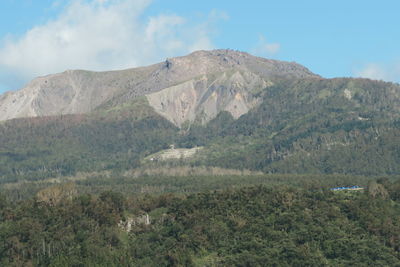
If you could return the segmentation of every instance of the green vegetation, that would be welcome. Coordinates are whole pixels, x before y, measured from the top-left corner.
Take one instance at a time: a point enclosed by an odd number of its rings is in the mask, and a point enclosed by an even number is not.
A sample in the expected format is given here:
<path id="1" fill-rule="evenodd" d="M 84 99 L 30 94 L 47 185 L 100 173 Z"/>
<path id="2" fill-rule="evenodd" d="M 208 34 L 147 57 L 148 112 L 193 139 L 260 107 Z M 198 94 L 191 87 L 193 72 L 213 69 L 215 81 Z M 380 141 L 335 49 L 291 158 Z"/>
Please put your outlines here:
<path id="1" fill-rule="evenodd" d="M 133 168 L 139 166 L 140 159 L 147 155 L 168 147 L 175 139 L 175 135 L 178 129 L 170 123 L 141 104 L 131 105 L 138 110 L 133 117 L 131 109 L 123 108 L 118 112 L 114 110 L 108 110 L 86 115 L 73 115 L 57 117 L 31 118 L 7 121 L 0 126 L 0 183 L 16 182 L 22 180 L 35 181 L 49 178 L 75 174 L 79 171 L 85 171 Z"/>
<path id="2" fill-rule="evenodd" d="M 17 203 L 12 203 L 0 197 L 0 265 L 5 266 L 295 266 L 396 266 L 400 264 L 400 238 L 400 182 L 382 178 L 369 184 L 368 189 L 361 192 L 333 192 L 323 189 L 281 186 L 274 187 L 256 186 L 235 188 L 191 194 L 128 195 L 107 191 L 97 194 L 77 194 L 72 184 L 54 186 L 39 193 L 37 197 Z"/>
<path id="3" fill-rule="evenodd" d="M 400 175 L 400 111 L 399 85 L 362 79 L 306 79 L 301 80 L 276 80 L 263 90 L 257 91 L 257 95 L 262 100 L 258 106 L 235 121 L 228 112 L 222 112 L 206 125 L 191 124 L 179 129 L 155 112 L 142 97 L 120 105 L 110 101 L 91 114 L 11 120 L 0 124 L 0 183 L 24 181 L 35 181 L 57 177 L 74 175 L 79 172 L 121 171 L 141 167 L 147 162 L 142 159 L 174 144 L 176 148 L 189 148 L 200 146 L 205 147 L 189 159 L 176 161 L 180 166 L 213 166 L 231 169 L 261 171 L 266 173 L 379 175 Z"/>
<path id="4" fill-rule="evenodd" d="M 168 167 L 168 173 L 152 170 L 150 173 L 145 170 L 132 170 L 121 173 L 115 172 L 91 173 L 80 173 L 72 177 L 62 177 L 55 179 L 4 184 L 0 188 L 0 194 L 6 196 L 9 201 L 16 202 L 34 197 L 40 190 L 60 184 L 73 182 L 78 193 L 83 194 L 99 194 L 104 191 L 111 190 L 121 193 L 127 196 L 132 194 L 141 195 L 149 194 L 156 195 L 171 193 L 181 194 L 202 192 L 212 190 L 220 190 L 247 186 L 264 185 L 269 187 L 284 186 L 300 187 L 310 190 L 348 185 L 352 185 L 367 186 L 370 181 L 380 177 L 371 177 L 348 175 L 304 175 L 282 174 L 272 174 L 262 175 L 249 173 L 245 171 L 244 173 L 232 170 L 218 169 L 204 170 L 196 168 L 185 169 Z M 395 180 L 399 177 L 390 177 L 390 181 Z"/>
<path id="5" fill-rule="evenodd" d="M 399 87 L 393 84 L 359 79 L 306 79 L 274 81 L 266 89 L 254 91 L 261 104 L 235 121 L 228 112 L 222 112 L 206 125 L 188 124 L 179 129 L 151 109 L 143 98 L 119 106 L 112 101 L 90 114 L 12 120 L 0 124 L 0 266 L 326 266 L 400 266 L 400 134 L 400 104 Z M 144 160 L 159 155 L 172 144 L 179 148 L 203 147 L 191 157 L 165 160 Z M 329 187 L 363 185 L 366 191 L 331 192 Z"/>
<path id="6" fill-rule="evenodd" d="M 204 145 L 205 148 L 194 163 L 232 168 L 259 170 L 268 173 L 336 173 L 369 175 L 396 174 L 400 173 L 400 143 L 399 134 L 400 104 L 399 87 L 394 84 L 358 79 L 307 80 L 280 81 L 264 90 L 262 104 L 235 121 L 226 114 L 222 113 L 205 127 L 192 127 L 190 133 L 181 141 L 181 145 L 186 146 Z"/>

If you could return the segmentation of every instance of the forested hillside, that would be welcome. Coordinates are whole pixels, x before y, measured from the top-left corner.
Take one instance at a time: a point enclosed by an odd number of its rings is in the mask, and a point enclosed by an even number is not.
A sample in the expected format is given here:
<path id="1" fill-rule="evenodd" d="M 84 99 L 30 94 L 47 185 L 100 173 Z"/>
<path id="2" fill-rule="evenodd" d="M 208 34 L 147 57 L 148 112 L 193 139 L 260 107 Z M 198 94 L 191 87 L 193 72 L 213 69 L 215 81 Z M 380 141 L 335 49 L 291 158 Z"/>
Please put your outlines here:
<path id="1" fill-rule="evenodd" d="M 111 170 L 118 171 L 140 168 L 149 164 L 142 160 L 152 153 L 168 148 L 172 145 L 177 148 L 205 147 L 191 158 L 175 161 L 173 165 L 188 166 L 214 166 L 232 169 L 261 171 L 265 173 L 336 174 L 379 175 L 383 174 L 392 175 L 400 173 L 400 138 L 399 85 L 362 79 L 283 79 L 261 90 L 253 92 L 254 96 L 262 100 L 259 105 L 235 120 L 229 112 L 220 112 L 217 117 L 206 124 L 186 122 L 179 128 L 154 111 L 144 97 L 119 105 L 111 102 L 88 114 L 18 119 L 0 123 L 0 182 L 4 183 L 25 180 L 39 180 L 87 172 Z M 163 162 L 152 163 L 158 165 Z"/>
<path id="2" fill-rule="evenodd" d="M 258 169 L 267 172 L 312 173 L 320 173 L 389 174 L 399 173 L 400 151 L 399 147 L 400 87 L 394 84 L 360 79 L 314 79 L 308 80 L 281 81 L 259 93 L 263 95 L 263 100 L 259 107 L 252 110 L 235 121 L 229 119 L 229 114 L 222 115 L 217 126 L 211 122 L 208 127 L 201 127 L 197 130 L 192 127 L 185 144 L 208 144 L 200 162 L 227 167 Z M 210 142 L 207 133 L 214 131 L 214 141 Z"/>
<path id="3" fill-rule="evenodd" d="M 370 182 L 368 188 L 359 192 L 334 192 L 324 189 L 297 188 L 285 186 L 273 187 L 256 186 L 184 195 L 178 194 L 164 194 L 156 196 L 123 195 L 109 190 L 97 195 L 84 194 L 78 195 L 72 184 L 50 188 L 39 193 L 36 198 L 13 204 L 4 198 L 0 198 L 0 262 L 2 266 L 289 266 L 396 266 L 400 264 L 399 248 L 400 196 L 400 183 L 381 179 L 376 182 Z"/>
<path id="4" fill-rule="evenodd" d="M 78 171 L 85 171 L 134 168 L 138 167 L 140 158 L 147 154 L 152 153 L 167 147 L 174 142 L 178 129 L 169 122 L 152 111 L 147 105 L 143 104 L 142 99 L 131 104 L 87 115 L 71 115 L 51 117 L 30 118 L 6 121 L 0 125 L 0 172 L 1 182 L 15 182 L 19 180 L 39 180 L 51 177 L 56 177 L 68 175 L 73 175 Z"/>

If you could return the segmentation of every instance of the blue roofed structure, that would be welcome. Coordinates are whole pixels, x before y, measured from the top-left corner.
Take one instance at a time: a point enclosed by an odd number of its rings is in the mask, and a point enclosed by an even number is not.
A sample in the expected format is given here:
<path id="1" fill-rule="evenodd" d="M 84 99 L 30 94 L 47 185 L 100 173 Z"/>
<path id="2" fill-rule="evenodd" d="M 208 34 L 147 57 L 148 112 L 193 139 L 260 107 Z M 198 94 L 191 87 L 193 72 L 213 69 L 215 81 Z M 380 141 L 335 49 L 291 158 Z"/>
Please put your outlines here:
<path id="1" fill-rule="evenodd" d="M 362 190 L 365 188 L 355 185 L 354 186 L 342 187 L 338 187 L 330 188 L 330 190 L 335 191 L 351 190 Z"/>

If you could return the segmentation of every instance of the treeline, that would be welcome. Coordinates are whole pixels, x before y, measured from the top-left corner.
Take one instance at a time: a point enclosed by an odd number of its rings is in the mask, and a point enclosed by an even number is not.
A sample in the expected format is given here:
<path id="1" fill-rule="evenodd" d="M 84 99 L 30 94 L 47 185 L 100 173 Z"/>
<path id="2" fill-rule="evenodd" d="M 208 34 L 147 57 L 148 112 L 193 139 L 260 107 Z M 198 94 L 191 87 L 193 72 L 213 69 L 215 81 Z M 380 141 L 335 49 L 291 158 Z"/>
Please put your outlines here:
<path id="1" fill-rule="evenodd" d="M 134 194 L 126 196 L 108 190 L 98 195 L 84 194 L 78 195 L 71 184 L 62 189 L 55 187 L 47 189 L 32 199 L 12 204 L 4 198 L 0 198 L 0 265 L 5 266 L 355 266 L 396 266 L 400 264 L 400 194 L 400 181 L 392 182 L 387 179 L 381 179 L 376 182 L 371 182 L 364 192 L 334 192 L 323 189 L 307 190 L 284 186 L 272 187 L 256 186 L 184 195 L 167 194 L 138 196 Z"/>
<path id="2" fill-rule="evenodd" d="M 157 167 L 165 170 L 169 170 L 172 174 L 148 174 L 142 169 L 118 172 L 79 173 L 72 177 L 65 177 L 40 181 L 27 181 L 19 183 L 3 184 L 0 188 L 0 194 L 5 195 L 10 202 L 16 202 L 32 198 L 40 191 L 45 188 L 55 185 L 73 182 L 77 191 L 81 194 L 99 194 L 104 191 L 111 190 L 121 193 L 126 196 L 133 194 L 140 195 L 150 194 L 157 195 L 168 193 L 186 194 L 191 193 L 195 193 L 210 190 L 222 190 L 232 188 L 238 188 L 246 186 L 262 185 L 270 187 L 279 186 L 290 186 L 307 190 L 318 190 L 322 188 L 326 189 L 339 186 L 348 186 L 352 185 L 367 186 L 370 181 L 380 177 L 345 175 L 305 175 L 283 174 L 251 174 L 242 173 L 232 174 L 230 170 L 218 170 L 219 173 L 214 174 L 210 173 L 196 173 L 197 169 L 208 171 L 207 168 L 200 168 L 194 167 L 182 175 L 178 175 L 179 167 L 172 167 L 169 165 L 164 164 Z M 387 176 L 390 181 L 398 179 L 398 176 Z"/>

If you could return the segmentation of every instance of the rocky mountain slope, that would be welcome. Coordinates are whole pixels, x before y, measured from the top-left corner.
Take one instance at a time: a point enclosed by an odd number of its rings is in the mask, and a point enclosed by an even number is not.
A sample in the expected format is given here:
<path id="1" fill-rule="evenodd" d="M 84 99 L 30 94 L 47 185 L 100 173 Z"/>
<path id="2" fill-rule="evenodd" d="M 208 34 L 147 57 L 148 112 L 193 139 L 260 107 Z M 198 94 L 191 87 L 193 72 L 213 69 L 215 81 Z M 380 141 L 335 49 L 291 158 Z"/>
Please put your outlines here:
<path id="1" fill-rule="evenodd" d="M 150 104 L 154 107 L 156 111 L 178 126 L 187 120 L 192 121 L 196 119 L 205 122 L 215 117 L 219 111 L 224 110 L 231 112 L 234 117 L 239 117 L 257 104 L 257 100 L 251 95 L 279 78 L 307 78 L 319 77 L 298 64 L 265 59 L 252 56 L 246 53 L 227 50 L 215 50 L 213 51 L 199 51 L 183 57 L 168 59 L 164 62 L 145 67 L 119 71 L 97 72 L 78 70 L 70 71 L 38 78 L 29 83 L 26 87 L 18 91 L 6 93 L 0 96 L 0 120 L 6 120 L 14 118 L 87 113 L 103 105 L 110 105 L 114 106 L 125 103 L 139 96 L 147 95 Z"/>
<path id="2" fill-rule="evenodd" d="M 168 168 L 168 164 L 189 166 L 212 166 L 222 168 L 259 171 L 265 173 L 305 173 L 381 175 L 400 175 L 400 88 L 398 84 L 362 79 L 341 78 L 323 79 L 297 64 L 267 60 L 244 53 L 225 50 L 202 51 L 147 67 L 122 71 L 99 73 L 72 71 L 37 79 L 21 91 L 6 94 L 1 97 L 2 120 L 6 120 L 0 123 L 0 183 L 24 180 L 39 180 L 82 172 L 113 170 L 119 171 L 135 168 Z M 143 160 L 149 156 L 169 148 L 172 144 L 177 149 L 203 147 L 189 158 L 181 158 L 171 162 Z M 7 120 L 18 116 L 32 117 Z"/>

